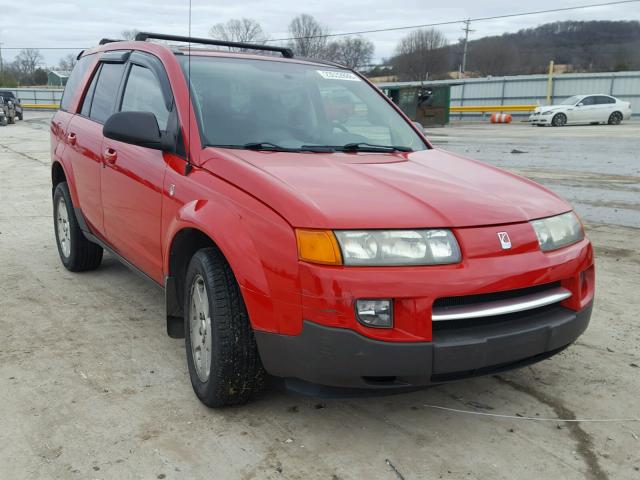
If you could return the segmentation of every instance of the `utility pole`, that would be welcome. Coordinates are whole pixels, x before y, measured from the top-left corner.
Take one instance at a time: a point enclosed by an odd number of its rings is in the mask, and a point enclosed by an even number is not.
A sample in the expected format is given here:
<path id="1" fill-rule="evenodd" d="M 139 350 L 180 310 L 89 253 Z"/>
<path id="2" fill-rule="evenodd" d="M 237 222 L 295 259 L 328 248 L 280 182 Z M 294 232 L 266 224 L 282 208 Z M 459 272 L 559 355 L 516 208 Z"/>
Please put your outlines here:
<path id="1" fill-rule="evenodd" d="M 3 42 L 0 42 L 0 76 L 2 76 L 4 72 L 3 63 L 2 52 L 2 48 Z"/>
<path id="2" fill-rule="evenodd" d="M 465 35 L 463 51 L 463 56 L 461 68 L 461 75 L 464 76 L 466 72 L 467 50 L 468 41 L 469 33 L 473 32 L 475 31 L 470 29 L 471 20 L 468 19 L 463 22 L 465 25 L 463 28 Z"/>

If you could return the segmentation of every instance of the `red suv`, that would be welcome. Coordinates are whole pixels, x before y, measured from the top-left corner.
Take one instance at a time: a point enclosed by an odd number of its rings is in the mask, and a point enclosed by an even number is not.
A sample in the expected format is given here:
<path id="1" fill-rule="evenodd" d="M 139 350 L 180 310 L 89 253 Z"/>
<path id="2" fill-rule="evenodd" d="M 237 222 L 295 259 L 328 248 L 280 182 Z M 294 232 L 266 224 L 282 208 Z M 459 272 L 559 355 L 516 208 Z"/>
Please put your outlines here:
<path id="1" fill-rule="evenodd" d="M 365 77 L 336 64 L 294 57 L 288 49 L 143 33 L 134 41 L 102 41 L 100 47 L 82 53 L 66 87 L 62 103 L 51 124 L 52 177 L 55 231 L 60 258 L 69 271 L 97 269 L 105 249 L 165 289 L 167 330 L 172 337 L 185 339 L 189 372 L 196 395 L 209 407 L 247 402 L 261 389 L 267 374 L 285 378 L 291 388 L 321 386 L 387 390 L 418 387 L 525 365 L 551 356 L 575 341 L 588 325 L 594 293 L 593 250 L 571 205 L 536 183 L 485 164 L 434 148 L 415 125 Z M 221 45 L 234 51 L 169 46 L 166 41 Z"/>

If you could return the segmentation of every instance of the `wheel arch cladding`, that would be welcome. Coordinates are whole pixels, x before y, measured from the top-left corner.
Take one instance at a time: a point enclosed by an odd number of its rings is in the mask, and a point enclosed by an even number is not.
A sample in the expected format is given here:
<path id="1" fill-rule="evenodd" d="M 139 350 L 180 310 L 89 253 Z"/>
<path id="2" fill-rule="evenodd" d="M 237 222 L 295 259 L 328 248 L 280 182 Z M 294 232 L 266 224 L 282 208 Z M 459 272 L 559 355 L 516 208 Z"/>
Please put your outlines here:
<path id="1" fill-rule="evenodd" d="M 255 329 L 282 333 L 301 328 L 301 306 L 298 282 L 297 251 L 293 229 L 272 211 L 261 205 L 262 209 L 250 204 L 245 206 L 228 200 L 222 205 L 210 200 L 198 200 L 183 205 L 172 220 L 168 229 L 170 241 L 166 245 L 165 267 L 168 277 L 167 287 L 172 288 L 179 295 L 176 299 L 180 308 L 178 315 L 182 318 L 181 303 L 183 292 L 183 277 L 192 256 L 198 249 L 212 246 L 219 250 L 228 263 L 239 285 L 252 325 Z M 171 304 L 167 301 L 167 315 Z"/>
<path id="2" fill-rule="evenodd" d="M 62 165 L 59 161 L 54 161 L 52 165 L 51 171 L 52 187 L 52 192 L 54 192 L 58 184 L 67 181 L 66 174 Z"/>

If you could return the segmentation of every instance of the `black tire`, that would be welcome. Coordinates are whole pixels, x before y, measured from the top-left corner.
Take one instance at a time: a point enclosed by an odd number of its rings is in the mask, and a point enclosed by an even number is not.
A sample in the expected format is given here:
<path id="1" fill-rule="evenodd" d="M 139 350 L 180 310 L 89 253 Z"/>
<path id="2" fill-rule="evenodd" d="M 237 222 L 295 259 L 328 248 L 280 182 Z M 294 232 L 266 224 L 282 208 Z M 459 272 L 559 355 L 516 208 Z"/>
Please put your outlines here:
<path id="1" fill-rule="evenodd" d="M 565 126 L 567 122 L 567 118 L 565 114 L 561 113 L 558 113 L 552 118 L 551 125 L 555 127 L 560 127 Z"/>
<path id="2" fill-rule="evenodd" d="M 609 125 L 619 125 L 622 123 L 623 117 L 622 113 L 617 111 L 614 112 L 613 111 L 609 117 L 608 122 Z"/>
<path id="3" fill-rule="evenodd" d="M 2 116 L 0 119 L 0 126 L 7 126 L 7 118 L 6 116 Z"/>
<path id="4" fill-rule="evenodd" d="M 198 250 L 189 263 L 184 283 L 185 341 L 188 368 L 193 388 L 198 398 L 209 407 L 218 407 L 243 404 L 251 400 L 263 389 L 266 375 L 260 359 L 253 331 L 238 284 L 230 267 L 219 250 L 214 247 Z M 192 300 L 192 293 L 198 288 L 206 293 L 207 303 L 209 319 L 197 314 L 198 308 Z M 202 350 L 208 332 L 210 339 L 210 352 L 204 356 L 205 360 L 201 361 Z M 194 343 L 192 347 L 192 322 L 194 327 Z M 195 329 L 199 325 L 197 333 Z"/>
<path id="5" fill-rule="evenodd" d="M 23 121 L 23 112 L 19 112 L 17 116 L 20 121 Z"/>
<path id="6" fill-rule="evenodd" d="M 75 272 L 91 270 L 96 269 L 101 263 L 103 255 L 103 251 L 102 247 L 86 239 L 79 226 L 74 210 L 67 184 L 66 182 L 61 182 L 56 186 L 53 197 L 54 229 L 58 251 L 61 260 L 66 269 Z M 66 222 L 61 222 L 67 226 L 59 227 L 63 207 L 66 212 Z M 68 247 L 63 246 L 63 242 L 68 242 Z M 64 235 L 64 241 L 60 236 Z"/>

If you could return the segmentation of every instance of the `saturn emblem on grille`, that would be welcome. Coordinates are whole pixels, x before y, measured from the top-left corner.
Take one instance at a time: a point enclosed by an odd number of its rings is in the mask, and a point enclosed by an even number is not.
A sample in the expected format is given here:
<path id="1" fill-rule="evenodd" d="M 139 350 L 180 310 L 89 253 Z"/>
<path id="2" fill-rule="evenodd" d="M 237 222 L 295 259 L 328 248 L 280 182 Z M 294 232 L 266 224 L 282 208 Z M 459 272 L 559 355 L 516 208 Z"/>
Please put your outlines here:
<path id="1" fill-rule="evenodd" d="M 505 250 L 510 249 L 512 246 L 510 238 L 507 232 L 499 232 L 497 233 L 502 249 Z"/>

